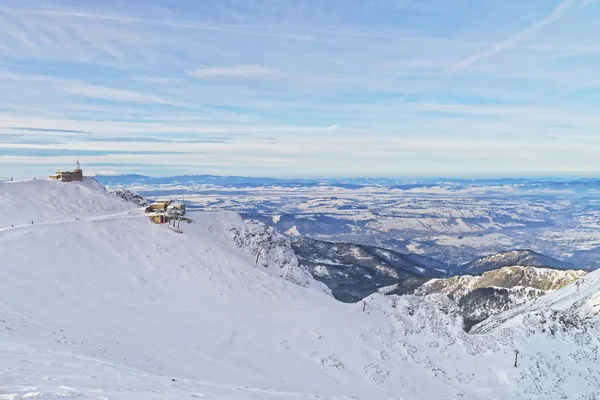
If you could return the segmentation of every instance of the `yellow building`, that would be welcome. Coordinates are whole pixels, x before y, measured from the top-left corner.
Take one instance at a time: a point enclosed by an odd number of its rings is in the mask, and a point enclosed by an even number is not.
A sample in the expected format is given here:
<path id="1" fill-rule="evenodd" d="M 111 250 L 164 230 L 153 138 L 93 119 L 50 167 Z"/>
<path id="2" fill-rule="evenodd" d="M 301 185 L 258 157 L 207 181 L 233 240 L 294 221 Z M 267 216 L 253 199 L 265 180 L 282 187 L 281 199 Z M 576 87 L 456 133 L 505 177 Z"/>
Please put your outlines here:
<path id="1" fill-rule="evenodd" d="M 79 161 L 76 162 L 76 168 L 72 171 L 60 171 L 55 174 L 50 176 L 49 179 L 59 180 L 64 182 L 79 181 L 83 181 L 83 175 L 82 170 L 80 166 Z"/>
<path id="2" fill-rule="evenodd" d="M 152 215 L 149 217 L 150 221 L 156 224 L 163 224 L 167 222 L 168 222 L 166 216 L 163 214 L 159 214 L 155 215 Z"/>
<path id="3" fill-rule="evenodd" d="M 170 200 L 160 200 L 162 201 L 157 201 L 153 203 L 148 205 L 145 210 L 146 212 L 150 212 L 163 211 L 163 212 L 167 211 L 167 209 L 171 202 Z"/>

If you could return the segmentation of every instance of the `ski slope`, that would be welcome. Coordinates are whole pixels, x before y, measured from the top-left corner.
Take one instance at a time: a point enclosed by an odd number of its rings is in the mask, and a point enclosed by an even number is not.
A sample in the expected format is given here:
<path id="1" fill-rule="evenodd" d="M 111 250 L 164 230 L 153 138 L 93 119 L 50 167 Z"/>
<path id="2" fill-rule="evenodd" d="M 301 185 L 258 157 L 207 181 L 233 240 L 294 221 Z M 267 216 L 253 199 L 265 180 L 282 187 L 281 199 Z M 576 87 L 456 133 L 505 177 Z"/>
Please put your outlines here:
<path id="1" fill-rule="evenodd" d="M 494 327 L 479 335 L 466 334 L 461 328 L 460 312 L 446 296 L 435 295 L 422 298 L 373 295 L 363 303 L 349 304 L 337 302 L 299 266 L 286 241 L 264 227 L 244 222 L 234 213 L 191 213 L 194 223 L 182 224 L 183 236 L 146 220 L 132 205 L 108 194 L 92 182 L 66 184 L 52 181 L 26 181 L 0 185 L 2 231 L 0 241 L 0 398 L 156 399 L 265 400 L 280 399 L 381 400 L 514 399 L 589 399 L 600 390 L 597 381 L 599 368 L 593 357 L 599 335 L 582 342 L 578 331 L 565 337 L 552 337 L 542 331 L 525 334 L 520 326 Z M 515 346 L 524 354 L 520 367 L 513 367 Z M 568 286 L 565 301 L 582 292 Z M 589 286 L 600 288 L 592 273 Z M 15 219 L 15 229 L 5 222 Z"/>

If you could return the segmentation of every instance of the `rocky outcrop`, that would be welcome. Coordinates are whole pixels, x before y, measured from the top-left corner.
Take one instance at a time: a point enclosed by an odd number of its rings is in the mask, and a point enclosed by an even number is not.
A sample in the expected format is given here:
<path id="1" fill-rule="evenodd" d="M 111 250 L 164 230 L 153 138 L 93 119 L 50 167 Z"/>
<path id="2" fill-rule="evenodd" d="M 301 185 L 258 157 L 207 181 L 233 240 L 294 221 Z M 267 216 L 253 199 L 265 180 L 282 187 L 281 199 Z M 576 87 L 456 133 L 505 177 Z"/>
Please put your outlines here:
<path id="1" fill-rule="evenodd" d="M 108 193 L 115 196 L 119 197 L 126 201 L 134 203 L 139 206 L 144 206 L 148 205 L 149 201 L 137 193 L 130 190 L 124 189 L 115 189 L 108 192 Z"/>
<path id="2" fill-rule="evenodd" d="M 413 292 L 418 295 L 424 296 L 436 293 L 443 293 L 458 304 L 462 311 L 466 329 L 467 329 L 491 316 L 507 310 L 550 292 L 561 288 L 575 281 L 587 273 L 585 271 L 577 270 L 560 270 L 545 268 L 512 266 L 486 272 L 480 276 L 463 275 L 445 279 L 434 279 L 425 283 Z"/>
<path id="3" fill-rule="evenodd" d="M 327 286 L 313 278 L 310 272 L 305 266 L 300 264 L 288 238 L 278 232 L 273 228 L 267 226 L 261 222 L 249 221 L 243 221 L 238 225 L 229 229 L 230 238 L 237 246 L 246 250 L 255 258 L 255 263 L 256 267 L 267 269 L 274 273 L 291 282 L 304 287 L 312 287 L 330 294 L 331 292 Z"/>

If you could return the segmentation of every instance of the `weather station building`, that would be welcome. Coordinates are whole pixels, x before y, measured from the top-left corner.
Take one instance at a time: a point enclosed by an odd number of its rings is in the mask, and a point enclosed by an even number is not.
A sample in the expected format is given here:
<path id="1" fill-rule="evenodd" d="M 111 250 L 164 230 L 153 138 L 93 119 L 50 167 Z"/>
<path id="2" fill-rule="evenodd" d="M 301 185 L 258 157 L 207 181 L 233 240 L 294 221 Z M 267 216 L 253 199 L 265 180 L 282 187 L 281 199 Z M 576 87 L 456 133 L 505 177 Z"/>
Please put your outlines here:
<path id="1" fill-rule="evenodd" d="M 55 174 L 50 176 L 49 179 L 59 180 L 64 182 L 79 181 L 83 181 L 83 174 L 80 164 L 77 160 L 75 169 L 72 171 L 60 171 Z"/>

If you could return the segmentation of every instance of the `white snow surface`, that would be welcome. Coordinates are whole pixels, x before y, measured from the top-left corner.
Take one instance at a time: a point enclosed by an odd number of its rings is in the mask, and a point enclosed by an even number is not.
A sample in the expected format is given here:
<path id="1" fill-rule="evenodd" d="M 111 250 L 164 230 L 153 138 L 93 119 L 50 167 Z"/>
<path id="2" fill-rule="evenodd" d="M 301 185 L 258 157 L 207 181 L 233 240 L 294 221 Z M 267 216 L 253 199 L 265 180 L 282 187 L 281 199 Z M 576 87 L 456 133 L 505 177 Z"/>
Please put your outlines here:
<path id="1" fill-rule="evenodd" d="M 94 179 L 84 178 L 84 182 L 73 182 L 69 183 L 51 180 L 16 181 L 14 182 L 0 183 L 0 228 L 22 225 L 52 222 L 58 222 L 83 217 L 102 216 L 126 213 L 135 209 L 135 204 L 127 202 L 116 196 L 109 195 Z"/>
<path id="2" fill-rule="evenodd" d="M 581 328 L 555 335 L 536 331 L 528 336 L 523 327 L 509 325 L 522 314 L 511 314 L 511 321 L 475 336 L 462 331 L 460 312 L 446 296 L 438 294 L 425 297 L 371 295 L 362 305 L 337 302 L 300 269 L 283 236 L 260 225 L 245 223 L 234 213 L 190 213 L 195 223 L 182 225 L 183 235 L 152 223 L 128 204 L 87 183 L 34 181 L 0 184 L 3 205 L 0 226 L 0 399 L 75 397 L 81 399 L 148 399 L 271 400 L 275 399 L 368 400 L 525 399 L 595 399 L 600 392 L 598 358 L 598 317 L 592 314 L 598 304 L 599 273 L 590 274 L 579 291 L 573 285 L 549 295 L 545 308 L 576 309 L 595 334 L 581 339 Z M 17 215 L 25 221 L 33 219 L 35 224 L 17 224 L 12 229 L 7 218 Z M 514 348 L 521 350 L 520 366 L 514 368 Z"/>

